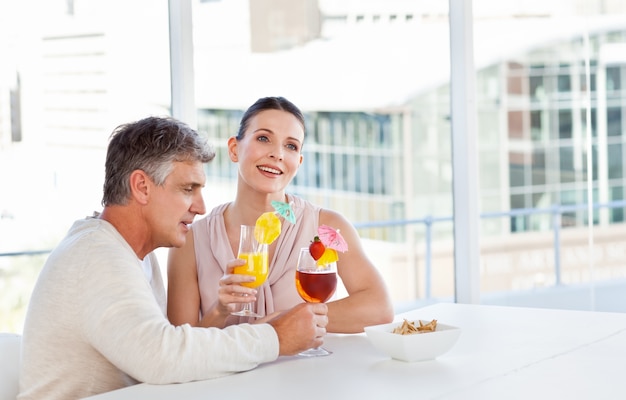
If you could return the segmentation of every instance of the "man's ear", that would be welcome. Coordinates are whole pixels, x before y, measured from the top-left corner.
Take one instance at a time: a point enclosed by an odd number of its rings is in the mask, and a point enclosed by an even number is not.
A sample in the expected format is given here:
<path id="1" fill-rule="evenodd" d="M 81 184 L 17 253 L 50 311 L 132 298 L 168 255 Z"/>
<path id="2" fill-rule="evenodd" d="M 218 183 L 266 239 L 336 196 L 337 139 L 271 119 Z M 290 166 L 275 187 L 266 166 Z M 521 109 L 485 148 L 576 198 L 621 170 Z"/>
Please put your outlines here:
<path id="1" fill-rule="evenodd" d="M 229 156 L 232 162 L 238 162 L 238 158 L 237 153 L 238 149 L 237 148 L 238 143 L 237 138 L 233 136 L 229 138 L 227 143 L 228 151 Z"/>
<path id="2" fill-rule="evenodd" d="M 146 204 L 148 200 L 151 184 L 152 182 L 145 172 L 141 170 L 134 170 L 131 174 L 129 179 L 130 183 L 131 197 L 135 199 L 138 203 L 142 204 Z"/>

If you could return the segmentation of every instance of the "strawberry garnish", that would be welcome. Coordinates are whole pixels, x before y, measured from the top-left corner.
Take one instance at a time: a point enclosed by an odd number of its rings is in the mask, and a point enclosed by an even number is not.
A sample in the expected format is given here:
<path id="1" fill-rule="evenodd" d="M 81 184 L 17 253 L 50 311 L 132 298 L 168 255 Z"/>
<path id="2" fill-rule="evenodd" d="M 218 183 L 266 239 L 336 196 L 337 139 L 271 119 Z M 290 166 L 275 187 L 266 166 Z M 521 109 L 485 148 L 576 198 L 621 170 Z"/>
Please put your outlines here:
<path id="1" fill-rule="evenodd" d="M 322 257 L 326 249 L 324 245 L 318 236 L 315 236 L 309 247 L 309 251 L 312 257 L 316 260 L 317 260 Z"/>

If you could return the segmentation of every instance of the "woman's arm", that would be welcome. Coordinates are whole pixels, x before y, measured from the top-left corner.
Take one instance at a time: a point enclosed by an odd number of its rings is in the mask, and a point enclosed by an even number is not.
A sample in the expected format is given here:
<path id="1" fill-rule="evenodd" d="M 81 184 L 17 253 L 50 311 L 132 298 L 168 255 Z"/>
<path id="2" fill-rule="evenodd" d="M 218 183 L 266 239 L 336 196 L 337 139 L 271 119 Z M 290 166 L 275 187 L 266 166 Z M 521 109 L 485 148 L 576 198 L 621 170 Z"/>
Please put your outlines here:
<path id="1" fill-rule="evenodd" d="M 362 332 L 365 326 L 392 322 L 394 315 L 392 302 L 385 283 L 379 272 L 369 259 L 365 253 L 358 233 L 354 227 L 347 219 L 337 212 L 323 209 L 320 213 L 320 225 L 327 225 L 335 229 L 339 229 L 341 234 L 348 244 L 348 251 L 338 253 L 339 257 L 337 264 L 338 273 L 349 295 L 342 299 L 328 303 L 328 314 L 329 322 L 327 328 L 328 332 L 347 333 Z"/>
<path id="2" fill-rule="evenodd" d="M 170 322 L 175 325 L 181 325 L 187 323 L 192 326 L 213 327 L 225 327 L 226 319 L 239 304 L 245 302 L 256 301 L 256 290 L 244 287 L 239 283 L 253 281 L 254 277 L 246 275 L 237 275 L 229 272 L 220 279 L 218 293 L 218 301 L 199 321 L 201 300 L 198 279 L 194 247 L 194 240 L 191 230 L 187 235 L 186 243 L 180 248 L 170 248 L 168 258 L 168 291 L 167 312 Z M 231 271 L 235 266 L 244 264 L 245 260 L 233 259 L 227 265 L 227 271 Z"/>
<path id="3" fill-rule="evenodd" d="M 178 326 L 187 323 L 193 326 L 199 326 L 200 304 L 200 296 L 194 248 L 194 240 L 192 231 L 188 231 L 185 245 L 179 248 L 173 248 L 169 249 L 167 266 L 168 286 L 167 316 L 171 323 Z"/>

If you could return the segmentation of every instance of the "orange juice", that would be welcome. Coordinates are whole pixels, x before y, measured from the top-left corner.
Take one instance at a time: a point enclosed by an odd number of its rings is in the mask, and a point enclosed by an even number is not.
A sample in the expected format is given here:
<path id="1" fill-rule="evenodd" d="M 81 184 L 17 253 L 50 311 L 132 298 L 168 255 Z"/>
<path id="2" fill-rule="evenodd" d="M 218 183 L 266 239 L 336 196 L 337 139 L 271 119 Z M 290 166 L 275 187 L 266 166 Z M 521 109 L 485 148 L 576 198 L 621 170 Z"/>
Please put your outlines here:
<path id="1" fill-rule="evenodd" d="M 245 265 L 235 267 L 233 272 L 236 274 L 243 274 L 255 276 L 256 280 L 252 282 L 241 283 L 244 286 L 254 288 L 261 286 L 266 280 L 268 273 L 268 252 L 256 252 L 254 253 L 240 253 L 237 258 L 247 260 Z"/>

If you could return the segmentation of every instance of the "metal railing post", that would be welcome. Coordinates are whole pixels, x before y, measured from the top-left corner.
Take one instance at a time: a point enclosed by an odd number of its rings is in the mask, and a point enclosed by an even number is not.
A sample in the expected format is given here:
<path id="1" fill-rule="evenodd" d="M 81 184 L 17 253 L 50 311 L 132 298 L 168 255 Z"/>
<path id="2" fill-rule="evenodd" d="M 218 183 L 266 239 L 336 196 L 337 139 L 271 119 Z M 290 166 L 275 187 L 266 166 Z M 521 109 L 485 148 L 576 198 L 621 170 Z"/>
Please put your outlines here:
<path id="1" fill-rule="evenodd" d="M 424 218 L 425 230 L 425 243 L 426 247 L 425 252 L 425 299 L 431 299 L 431 258 L 432 229 L 433 219 L 430 215 Z"/>
<path id="2" fill-rule="evenodd" d="M 553 205 L 552 210 L 552 218 L 554 238 L 554 252 L 555 284 L 560 286 L 561 282 L 561 276 L 560 253 L 560 239 L 561 217 L 561 213 L 562 211 L 560 205 Z"/>

